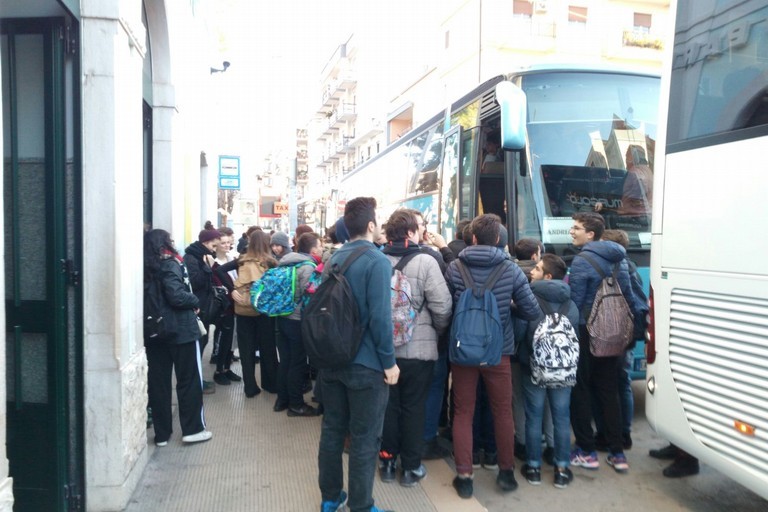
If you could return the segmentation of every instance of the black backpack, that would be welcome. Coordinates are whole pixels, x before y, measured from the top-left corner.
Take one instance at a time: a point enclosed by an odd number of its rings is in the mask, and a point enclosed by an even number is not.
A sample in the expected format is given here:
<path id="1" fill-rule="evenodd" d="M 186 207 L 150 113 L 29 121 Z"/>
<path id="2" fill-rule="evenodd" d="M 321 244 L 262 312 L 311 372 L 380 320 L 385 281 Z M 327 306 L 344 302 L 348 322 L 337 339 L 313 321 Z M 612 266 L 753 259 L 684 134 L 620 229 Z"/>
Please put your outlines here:
<path id="1" fill-rule="evenodd" d="M 160 284 L 154 275 L 144 282 L 144 339 L 149 342 L 172 341 L 178 336 L 178 328 L 176 324 L 175 317 L 163 294 Z"/>
<path id="2" fill-rule="evenodd" d="M 363 334 L 363 327 L 360 323 L 357 303 L 344 274 L 353 262 L 370 248 L 362 247 L 348 255 L 342 266 L 334 264 L 326 277 L 309 300 L 302 312 L 301 326 L 302 340 L 311 365 L 318 369 L 335 369 L 348 365 L 357 354 Z"/>

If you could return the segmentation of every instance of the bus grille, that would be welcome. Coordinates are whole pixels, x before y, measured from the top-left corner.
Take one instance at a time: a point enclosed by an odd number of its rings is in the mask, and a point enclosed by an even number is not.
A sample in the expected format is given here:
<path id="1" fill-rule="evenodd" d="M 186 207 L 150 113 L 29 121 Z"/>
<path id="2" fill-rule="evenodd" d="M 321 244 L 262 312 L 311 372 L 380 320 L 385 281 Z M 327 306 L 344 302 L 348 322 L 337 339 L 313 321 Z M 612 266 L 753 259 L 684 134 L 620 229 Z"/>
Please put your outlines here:
<path id="1" fill-rule="evenodd" d="M 768 476 L 768 301 L 758 299 L 676 289 L 672 291 L 669 346 L 672 375 L 692 431 L 700 442 L 724 457 L 750 470 Z M 739 433 L 734 427 L 735 419 L 756 427 L 753 437 Z"/>

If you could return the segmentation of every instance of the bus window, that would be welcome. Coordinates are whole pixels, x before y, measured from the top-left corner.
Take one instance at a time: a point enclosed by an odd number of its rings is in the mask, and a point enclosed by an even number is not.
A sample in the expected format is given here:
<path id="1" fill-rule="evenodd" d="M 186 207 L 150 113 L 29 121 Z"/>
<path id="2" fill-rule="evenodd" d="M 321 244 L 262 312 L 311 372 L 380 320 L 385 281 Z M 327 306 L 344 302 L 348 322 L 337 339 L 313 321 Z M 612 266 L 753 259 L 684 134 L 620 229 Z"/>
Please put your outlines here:
<path id="1" fill-rule="evenodd" d="M 416 169 L 420 168 L 417 172 L 413 172 L 410 182 L 409 195 L 416 195 L 437 191 L 439 186 L 438 179 L 438 174 L 442 153 L 443 141 L 442 137 L 443 125 L 440 124 L 429 132 L 429 140 L 425 147 L 426 148 L 421 154 L 422 159 Z"/>
<path id="2" fill-rule="evenodd" d="M 465 219 L 472 219 L 477 214 L 473 211 L 475 202 L 472 196 L 475 186 L 473 182 L 475 175 L 475 149 L 477 142 L 479 128 L 476 127 L 462 131 L 461 151 L 460 208 L 460 218 Z"/>

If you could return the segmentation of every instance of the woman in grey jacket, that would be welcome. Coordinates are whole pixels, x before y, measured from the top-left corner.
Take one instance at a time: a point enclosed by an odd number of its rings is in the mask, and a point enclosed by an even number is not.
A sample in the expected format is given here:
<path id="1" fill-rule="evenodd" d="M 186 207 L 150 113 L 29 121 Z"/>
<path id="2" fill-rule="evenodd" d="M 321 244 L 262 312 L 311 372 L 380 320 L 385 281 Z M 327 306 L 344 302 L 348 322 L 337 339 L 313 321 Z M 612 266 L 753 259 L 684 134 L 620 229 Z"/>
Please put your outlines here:
<path id="1" fill-rule="evenodd" d="M 421 252 L 419 246 L 420 220 L 408 210 L 396 210 L 386 223 L 386 232 L 389 243 L 384 250 L 394 268 L 404 257 L 408 259 L 402 270 L 410 286 L 411 294 L 410 301 L 416 311 L 415 326 L 410 340 L 395 348 L 395 356 L 400 372 L 399 382 L 391 388 L 384 423 L 382 445 L 380 455 L 380 477 L 385 483 L 395 480 L 397 459 L 400 455 L 402 472 L 400 478 L 400 485 L 413 486 L 426 475 L 426 469 L 421 463 L 425 409 L 425 403 L 431 382 L 434 363 L 438 357 L 437 338 L 449 324 L 452 310 L 452 300 L 446 283 L 435 258 Z"/>
<path id="2" fill-rule="evenodd" d="M 168 232 L 160 229 L 153 229 L 144 235 L 144 266 L 145 302 L 149 293 L 154 293 L 155 302 L 160 304 L 162 313 L 173 327 L 173 334 L 162 340 L 144 338 L 148 365 L 148 386 L 149 404 L 152 410 L 156 446 L 166 446 L 172 432 L 172 370 L 176 373 L 179 416 L 184 443 L 194 443 L 210 440 L 213 434 L 206 429 L 203 411 L 201 363 L 197 340 L 200 336 L 196 314 L 199 304 L 198 299 L 192 292 L 186 268 L 173 243 Z"/>

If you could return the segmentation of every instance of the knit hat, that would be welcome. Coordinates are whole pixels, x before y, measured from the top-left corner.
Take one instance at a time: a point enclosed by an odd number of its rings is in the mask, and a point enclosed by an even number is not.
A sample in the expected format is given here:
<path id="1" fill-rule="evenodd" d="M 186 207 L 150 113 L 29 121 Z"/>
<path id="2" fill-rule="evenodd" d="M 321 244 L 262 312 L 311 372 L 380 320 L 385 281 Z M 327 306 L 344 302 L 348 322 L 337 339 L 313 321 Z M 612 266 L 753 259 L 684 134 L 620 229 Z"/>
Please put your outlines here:
<path id="1" fill-rule="evenodd" d="M 290 251 L 291 248 L 288 235 L 285 233 L 280 231 L 276 231 L 272 236 L 270 241 L 270 245 L 278 245 L 284 247 Z"/>
<path id="2" fill-rule="evenodd" d="M 346 243 L 350 238 L 349 232 L 344 224 L 343 217 L 338 219 L 335 225 L 336 230 L 335 235 L 339 243 Z"/>
<path id="3" fill-rule="evenodd" d="M 199 232 L 198 239 L 199 243 L 205 243 L 215 239 L 220 239 L 222 235 L 218 230 L 214 229 L 205 229 Z"/>

